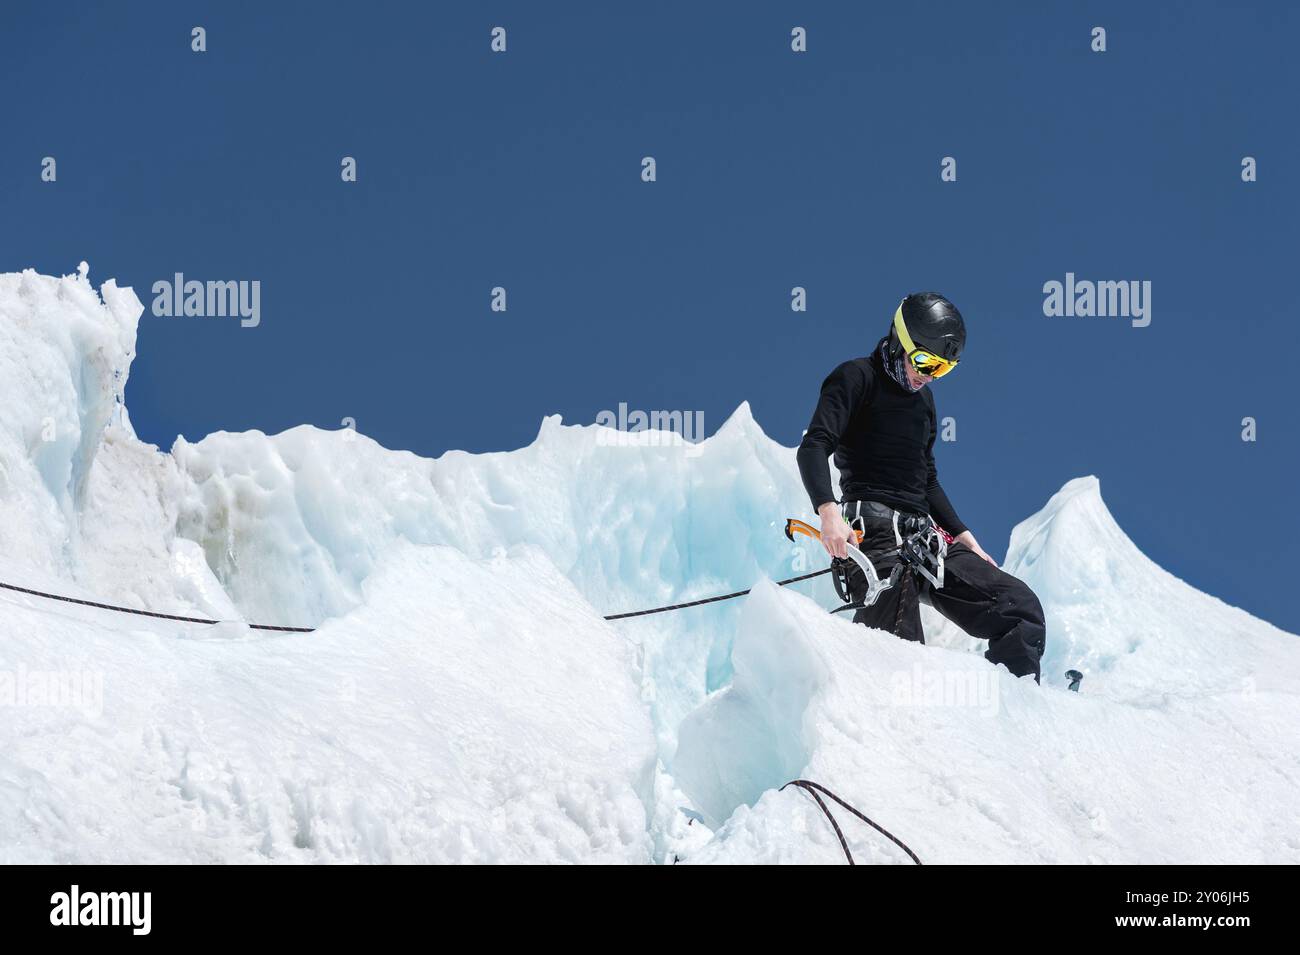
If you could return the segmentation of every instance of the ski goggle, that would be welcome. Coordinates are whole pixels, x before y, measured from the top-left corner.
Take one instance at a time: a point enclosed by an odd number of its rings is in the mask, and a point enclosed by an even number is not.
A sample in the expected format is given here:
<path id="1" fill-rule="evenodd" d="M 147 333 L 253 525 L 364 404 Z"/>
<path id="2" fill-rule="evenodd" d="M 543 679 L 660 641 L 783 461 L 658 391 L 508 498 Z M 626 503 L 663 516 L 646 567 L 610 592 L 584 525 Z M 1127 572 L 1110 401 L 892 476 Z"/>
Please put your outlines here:
<path id="1" fill-rule="evenodd" d="M 914 370 L 920 374 L 936 378 L 942 377 L 952 371 L 958 364 L 958 360 L 947 360 L 925 349 L 917 347 L 908 333 L 902 314 L 902 304 L 900 303 L 893 320 L 895 330 L 909 362 Z"/>

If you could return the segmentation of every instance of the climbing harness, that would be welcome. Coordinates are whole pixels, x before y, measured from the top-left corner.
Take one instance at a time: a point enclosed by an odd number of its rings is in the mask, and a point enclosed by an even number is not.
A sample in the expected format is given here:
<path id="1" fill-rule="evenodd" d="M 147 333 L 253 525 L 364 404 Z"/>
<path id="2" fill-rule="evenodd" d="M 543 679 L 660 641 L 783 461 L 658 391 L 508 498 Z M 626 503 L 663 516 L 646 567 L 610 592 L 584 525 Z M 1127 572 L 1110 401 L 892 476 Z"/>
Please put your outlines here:
<path id="1" fill-rule="evenodd" d="M 937 527 L 926 519 L 925 524 L 904 537 L 899 526 L 900 514 L 895 510 L 892 523 L 895 539 L 901 561 L 927 580 L 937 589 L 942 589 L 947 548 L 947 538 Z"/>

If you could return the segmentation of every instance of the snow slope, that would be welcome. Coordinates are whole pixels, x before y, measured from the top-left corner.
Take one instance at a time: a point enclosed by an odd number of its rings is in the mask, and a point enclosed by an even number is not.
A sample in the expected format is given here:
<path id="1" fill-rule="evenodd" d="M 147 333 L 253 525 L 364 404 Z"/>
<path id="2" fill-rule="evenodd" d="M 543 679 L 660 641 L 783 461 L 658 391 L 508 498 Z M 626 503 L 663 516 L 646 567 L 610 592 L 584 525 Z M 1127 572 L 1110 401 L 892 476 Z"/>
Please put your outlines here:
<path id="1" fill-rule="evenodd" d="M 1111 519 L 1094 478 L 1075 479 L 1014 531 L 1006 565 L 1040 593 L 1050 623 L 1042 689 L 986 664 L 976 644 L 926 609 L 930 646 L 917 647 L 825 614 L 834 599 L 824 578 L 784 590 L 761 583 L 750 598 L 630 621 L 605 622 L 600 615 L 729 591 L 820 567 L 821 558 L 781 536 L 783 517 L 806 511 L 792 451 L 769 440 L 743 404 L 717 434 L 697 446 L 545 420 L 534 444 L 514 452 L 421 459 L 350 432 L 218 433 L 162 452 L 137 440 L 121 400 L 142 307 L 131 289 L 92 288 L 85 266 L 72 276 L 0 275 L 0 386 L 8 413 L 0 421 L 0 581 L 169 612 L 322 627 L 313 634 L 267 634 L 233 623 L 210 627 L 129 617 L 0 590 L 0 858 L 9 861 L 399 861 L 838 862 L 835 836 L 805 793 L 776 788 L 795 775 L 816 779 L 850 800 L 933 862 L 1297 861 L 1300 857 L 1300 761 L 1294 751 L 1300 655 L 1297 639 L 1193 589 L 1148 561 Z M 895 846 L 841 813 L 858 861 L 907 862 Z M 1082 695 L 1064 692 L 1061 673 L 1073 665 L 1087 672 Z"/>
<path id="2" fill-rule="evenodd" d="M 1300 645 L 1295 638 L 1186 585 L 1147 561 L 1114 524 L 1091 477 L 1073 481 L 1013 533 L 1008 569 L 1024 577 L 1043 598 L 1049 622 L 1046 688 L 1038 689 L 962 649 L 914 645 L 819 614 L 806 598 L 766 586 L 750 597 L 734 652 L 735 680 L 685 721 L 675 764 L 679 784 L 713 824 L 726 823 L 691 862 L 835 861 L 840 851 L 824 822 L 810 816 L 806 795 L 774 790 L 796 774 L 822 782 L 907 842 L 925 862 L 1118 863 L 1248 863 L 1300 861 L 1300 760 L 1293 741 L 1300 722 Z M 842 812 L 841 822 L 857 859 L 908 863 L 902 852 Z M 1075 663 L 1087 673 L 1081 694 L 1060 691 L 1059 673 Z"/>

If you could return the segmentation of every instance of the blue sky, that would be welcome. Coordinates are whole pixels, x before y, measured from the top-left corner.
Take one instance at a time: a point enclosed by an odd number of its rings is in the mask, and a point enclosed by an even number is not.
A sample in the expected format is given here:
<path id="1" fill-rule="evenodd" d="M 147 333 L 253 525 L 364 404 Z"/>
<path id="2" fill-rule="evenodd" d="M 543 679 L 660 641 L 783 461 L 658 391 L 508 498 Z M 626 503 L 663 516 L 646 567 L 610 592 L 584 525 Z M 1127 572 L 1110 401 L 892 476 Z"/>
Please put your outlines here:
<path id="1" fill-rule="evenodd" d="M 603 408 L 702 410 L 710 433 L 745 399 L 764 429 L 787 446 L 797 443 L 826 371 L 872 347 L 905 292 L 930 288 L 950 296 L 966 314 L 970 338 L 963 366 L 934 388 L 940 414 L 957 418 L 958 441 L 939 447 L 940 474 L 960 514 L 998 558 L 1011 528 L 1073 476 L 1098 474 L 1108 507 L 1144 552 L 1190 583 L 1298 632 L 1286 545 L 1300 524 L 1292 494 L 1300 447 L 1287 359 L 1294 349 L 1297 230 L 1296 32 L 1300 15 L 1278 3 L 813 4 L 733 3 L 137 4 L 7 4 L 0 67 L 9 94 L 0 158 L 0 269 L 69 273 L 85 258 L 95 284 L 114 276 L 149 302 L 152 282 L 172 277 L 261 280 L 261 324 L 143 317 L 127 401 L 140 436 L 163 446 L 220 429 L 277 431 L 305 422 L 335 429 L 346 416 L 383 444 L 424 454 L 516 448 L 531 441 L 544 414 L 590 423 Z M 1086 279 L 1151 281 L 1153 321 L 1044 317 L 1042 284 L 1070 273 Z M 790 52 L 789 30 L 808 28 L 809 53 Z M 507 28 L 509 52 L 490 53 L 489 29 Z M 357 157 L 359 181 L 340 182 L 340 157 Z M 40 182 L 41 157 L 57 158 L 58 182 Z M 1241 182 L 1241 157 L 1257 157 L 1258 182 Z M 808 312 L 789 310 L 793 286 L 808 288 Z M 507 313 L 488 310 L 495 285 L 508 289 Z M 957 182 L 940 182 L 941 157 L 957 158 Z M 658 182 L 640 181 L 640 159 L 657 158 Z M 208 52 L 190 51 L 192 26 L 206 27 Z M 1090 51 L 1090 29 L 1106 27 L 1108 52 Z M 1240 440 L 1244 416 L 1258 419 L 1258 441 Z"/>

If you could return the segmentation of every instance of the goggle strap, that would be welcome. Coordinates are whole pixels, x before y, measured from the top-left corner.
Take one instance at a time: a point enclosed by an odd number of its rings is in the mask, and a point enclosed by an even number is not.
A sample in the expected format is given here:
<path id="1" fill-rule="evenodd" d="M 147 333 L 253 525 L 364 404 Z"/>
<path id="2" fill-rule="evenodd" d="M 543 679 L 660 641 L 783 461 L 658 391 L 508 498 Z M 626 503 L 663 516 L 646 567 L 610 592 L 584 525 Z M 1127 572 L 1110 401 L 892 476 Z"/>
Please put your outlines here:
<path id="1" fill-rule="evenodd" d="M 903 304 L 901 300 L 894 317 L 894 326 L 905 354 L 909 354 L 917 349 L 908 332 L 903 318 L 902 309 Z"/>

